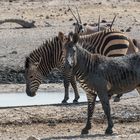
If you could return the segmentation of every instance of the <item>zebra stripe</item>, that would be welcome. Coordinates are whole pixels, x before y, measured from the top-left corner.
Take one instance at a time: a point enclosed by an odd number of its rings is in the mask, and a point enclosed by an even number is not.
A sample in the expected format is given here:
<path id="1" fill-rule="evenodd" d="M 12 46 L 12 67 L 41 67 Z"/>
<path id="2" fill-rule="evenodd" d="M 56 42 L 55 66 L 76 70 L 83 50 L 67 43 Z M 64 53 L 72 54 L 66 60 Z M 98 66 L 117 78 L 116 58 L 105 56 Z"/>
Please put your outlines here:
<path id="1" fill-rule="evenodd" d="M 29 57 L 32 62 L 32 63 L 39 62 L 40 57 L 41 59 L 42 60 L 40 66 L 39 64 L 39 69 L 41 73 L 45 76 L 47 76 L 48 73 L 55 67 L 59 67 L 59 65 L 62 61 L 63 60 L 62 57 L 62 45 L 60 41 L 59 41 L 57 37 L 55 38 L 53 38 L 52 41 L 45 41 L 47 42 L 42 45 L 42 46 L 30 53 Z"/>
<path id="2" fill-rule="evenodd" d="M 112 29 L 112 30 L 109 29 L 107 30 L 96 33 L 93 34 L 80 36 L 78 43 L 83 44 L 84 44 L 83 47 L 89 51 L 93 53 L 96 53 L 107 56 L 113 56 L 113 53 L 115 57 L 116 56 L 125 55 L 127 52 L 129 45 L 129 41 L 127 36 L 123 33 Z"/>

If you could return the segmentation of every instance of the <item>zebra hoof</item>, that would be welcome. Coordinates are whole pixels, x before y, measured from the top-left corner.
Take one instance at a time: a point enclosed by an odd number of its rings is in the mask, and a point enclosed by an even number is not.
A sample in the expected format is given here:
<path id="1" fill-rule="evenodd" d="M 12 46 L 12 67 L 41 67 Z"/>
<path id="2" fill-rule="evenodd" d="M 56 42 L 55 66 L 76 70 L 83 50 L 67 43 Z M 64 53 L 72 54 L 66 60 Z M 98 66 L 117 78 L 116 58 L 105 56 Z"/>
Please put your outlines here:
<path id="1" fill-rule="evenodd" d="M 78 100 L 74 99 L 73 102 L 75 104 L 79 103 L 78 102 Z"/>
<path id="2" fill-rule="evenodd" d="M 120 98 L 116 97 L 114 98 L 114 102 L 119 102 L 120 100 Z"/>
<path id="3" fill-rule="evenodd" d="M 67 102 L 68 101 L 64 100 L 63 99 L 62 104 L 67 104 Z"/>
<path id="4" fill-rule="evenodd" d="M 84 128 L 81 133 L 83 135 L 84 134 L 88 134 L 88 130 Z"/>
<path id="5" fill-rule="evenodd" d="M 111 135 L 113 133 L 112 129 L 106 129 L 105 134 L 107 135 Z"/>

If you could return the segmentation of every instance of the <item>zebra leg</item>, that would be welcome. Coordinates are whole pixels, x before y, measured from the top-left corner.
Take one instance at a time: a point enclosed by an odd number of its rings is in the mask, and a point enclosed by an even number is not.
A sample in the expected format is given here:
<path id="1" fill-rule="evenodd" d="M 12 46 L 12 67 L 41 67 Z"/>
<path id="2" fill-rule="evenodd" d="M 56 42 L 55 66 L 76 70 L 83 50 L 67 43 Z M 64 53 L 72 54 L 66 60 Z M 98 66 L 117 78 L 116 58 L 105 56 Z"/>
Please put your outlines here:
<path id="1" fill-rule="evenodd" d="M 74 76 L 72 76 L 71 79 L 71 84 L 73 88 L 75 95 L 75 100 L 74 98 L 73 103 L 77 103 L 79 98 L 80 98 L 77 87 L 76 81 L 76 77 Z"/>
<path id="2" fill-rule="evenodd" d="M 88 130 L 92 129 L 91 128 L 91 121 L 94 109 L 95 105 L 95 103 L 97 95 L 93 92 L 91 94 L 87 93 L 88 103 L 88 115 L 87 122 L 85 128 L 83 128 L 81 134 L 88 134 Z"/>
<path id="3" fill-rule="evenodd" d="M 64 100 L 63 98 L 62 103 L 67 103 L 67 101 L 69 98 L 69 86 L 70 84 L 69 79 L 68 81 L 65 77 L 64 79 L 64 85 L 65 91 Z"/>
<path id="4" fill-rule="evenodd" d="M 115 102 L 119 102 L 120 101 L 120 97 L 124 94 L 119 94 L 115 96 L 114 101 Z"/>
<path id="5" fill-rule="evenodd" d="M 107 117 L 108 122 L 108 126 L 105 132 L 105 134 L 112 134 L 113 133 L 112 128 L 113 128 L 113 124 L 110 112 L 110 107 L 108 94 L 105 92 L 98 92 L 98 94 L 100 101 L 101 101 L 104 112 Z"/>

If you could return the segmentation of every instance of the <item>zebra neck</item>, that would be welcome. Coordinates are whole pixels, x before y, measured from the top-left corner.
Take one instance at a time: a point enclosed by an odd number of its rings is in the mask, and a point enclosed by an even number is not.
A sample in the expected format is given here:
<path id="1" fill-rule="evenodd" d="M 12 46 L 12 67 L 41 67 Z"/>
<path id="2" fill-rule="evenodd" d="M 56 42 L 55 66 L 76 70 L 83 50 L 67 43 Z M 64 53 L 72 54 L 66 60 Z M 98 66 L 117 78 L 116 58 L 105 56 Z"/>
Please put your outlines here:
<path id="1" fill-rule="evenodd" d="M 93 59 L 94 61 L 93 55 L 88 52 L 84 49 L 80 48 L 80 50 L 78 47 L 77 52 L 77 62 L 74 68 L 74 72 L 78 78 L 78 79 L 80 78 L 84 79 L 88 73 L 94 69 L 94 63 Z"/>
<path id="2" fill-rule="evenodd" d="M 41 70 L 43 75 L 45 76 L 49 75 L 47 74 L 50 73 L 54 68 L 58 68 L 62 61 L 62 49 L 60 44 L 57 44 L 57 46 L 53 46 L 48 49 L 46 47 L 45 52 L 45 54 L 43 56 L 44 64 L 43 62 L 40 66 L 40 70 Z"/>

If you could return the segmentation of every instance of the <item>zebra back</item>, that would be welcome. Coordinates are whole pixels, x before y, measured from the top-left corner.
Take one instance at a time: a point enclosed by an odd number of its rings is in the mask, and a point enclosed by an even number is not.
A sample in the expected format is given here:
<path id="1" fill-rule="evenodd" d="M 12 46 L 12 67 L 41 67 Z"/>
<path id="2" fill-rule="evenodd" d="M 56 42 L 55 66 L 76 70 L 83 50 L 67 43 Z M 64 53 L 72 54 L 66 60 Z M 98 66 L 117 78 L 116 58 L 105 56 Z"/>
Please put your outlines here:
<path id="1" fill-rule="evenodd" d="M 112 57 L 125 55 L 127 52 L 129 45 L 128 37 L 123 33 L 119 31 L 112 29 L 109 29 L 95 33 L 87 35 L 80 36 L 80 38 L 78 42 L 81 44 L 85 44 L 82 46 L 92 53 L 96 53 L 107 56 Z"/>

